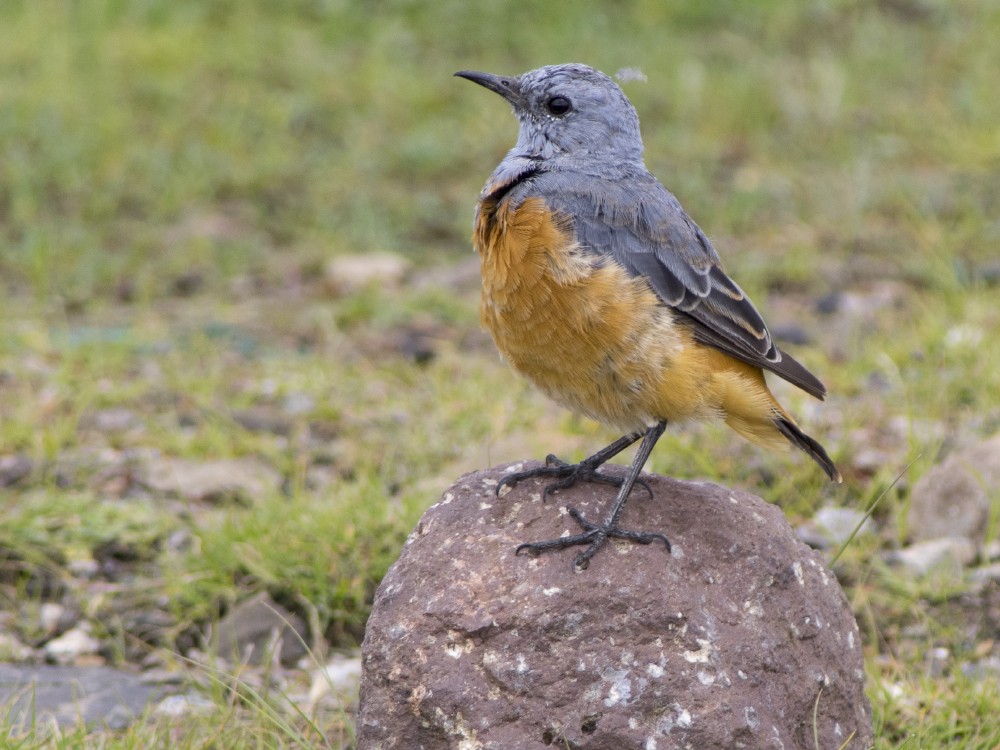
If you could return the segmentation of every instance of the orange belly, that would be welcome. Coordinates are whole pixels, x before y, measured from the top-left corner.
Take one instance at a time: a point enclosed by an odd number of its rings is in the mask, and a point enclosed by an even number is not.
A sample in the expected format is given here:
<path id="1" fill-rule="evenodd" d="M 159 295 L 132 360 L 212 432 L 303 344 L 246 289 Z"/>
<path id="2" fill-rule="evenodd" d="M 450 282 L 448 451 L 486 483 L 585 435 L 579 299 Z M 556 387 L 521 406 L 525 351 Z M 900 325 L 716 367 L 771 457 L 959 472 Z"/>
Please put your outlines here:
<path id="1" fill-rule="evenodd" d="M 474 241 L 480 254 L 483 283 L 481 321 L 510 365 L 555 401 L 572 410 L 624 431 L 640 431 L 662 419 L 670 422 L 721 417 L 750 440 L 770 445 L 787 444 L 771 423 L 777 414 L 787 416 L 770 394 L 760 370 L 695 341 L 691 329 L 676 319 L 642 277 L 635 277 L 610 259 L 597 264 L 575 246 L 568 228 L 560 225 L 540 199 L 528 199 L 514 212 L 505 206 L 481 208 Z"/>

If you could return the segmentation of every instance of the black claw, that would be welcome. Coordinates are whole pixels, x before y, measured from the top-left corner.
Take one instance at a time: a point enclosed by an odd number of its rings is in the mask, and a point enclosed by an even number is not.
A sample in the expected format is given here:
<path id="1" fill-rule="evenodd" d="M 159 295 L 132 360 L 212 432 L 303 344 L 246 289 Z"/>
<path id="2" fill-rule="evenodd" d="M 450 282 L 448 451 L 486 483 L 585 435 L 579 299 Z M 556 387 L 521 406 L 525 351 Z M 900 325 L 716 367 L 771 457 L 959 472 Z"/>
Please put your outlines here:
<path id="1" fill-rule="evenodd" d="M 523 549 L 537 555 L 545 551 L 562 549 L 572 546 L 588 544 L 587 548 L 575 557 L 573 565 L 575 569 L 585 570 L 594 554 L 606 543 L 609 538 L 622 539 L 645 545 L 657 540 L 663 541 L 667 551 L 671 553 L 671 545 L 666 536 L 658 532 L 642 532 L 622 529 L 616 526 L 609 527 L 599 526 L 589 521 L 575 508 L 570 507 L 566 509 L 571 518 L 583 529 L 583 533 L 540 542 L 523 543 L 516 548 L 515 555 L 520 554 Z"/>
<path id="2" fill-rule="evenodd" d="M 515 555 L 524 550 L 537 554 L 544 551 L 562 549 L 576 545 L 589 545 L 574 559 L 574 569 L 586 570 L 593 555 L 612 537 L 646 545 L 656 540 L 662 540 L 669 554 L 672 546 L 665 535 L 655 532 L 640 532 L 621 529 L 618 525 L 618 520 L 636 482 L 642 485 L 652 498 L 652 489 L 639 475 L 655 444 L 667 426 L 666 420 L 661 420 L 642 433 L 631 433 L 620 438 L 592 456 L 572 466 L 549 453 L 544 466 L 506 476 L 496 485 L 497 496 L 504 485 L 515 485 L 524 479 L 539 477 L 552 477 L 558 480 L 544 487 L 543 500 L 551 493 L 570 486 L 579 481 L 593 481 L 612 485 L 620 488 L 612 509 L 601 526 L 589 522 L 575 508 L 568 508 L 568 512 L 584 533 L 547 541 L 524 543 L 516 548 Z M 597 472 L 599 467 L 641 438 L 641 443 L 627 475 L 621 479 Z"/>
<path id="3" fill-rule="evenodd" d="M 519 554 L 523 550 L 527 550 L 535 554 L 548 550 L 563 549 L 570 546 L 573 546 L 590 542 L 596 534 L 596 532 L 587 532 L 587 533 L 562 537 L 552 540 L 537 542 L 523 543 L 516 548 L 515 554 Z"/>
<path id="4" fill-rule="evenodd" d="M 623 539 L 646 545 L 658 539 L 664 543 L 668 552 L 672 549 L 668 538 L 660 532 L 641 532 L 622 529 L 616 526 L 610 527 L 602 527 L 588 521 L 574 508 L 566 508 L 570 516 L 587 532 L 601 533 L 610 538 Z"/>
<path id="5" fill-rule="evenodd" d="M 568 513 L 585 531 L 592 531 L 597 529 L 598 527 L 584 518 L 580 512 L 575 508 L 570 506 L 566 508 Z"/>
<path id="6" fill-rule="evenodd" d="M 657 540 L 662 541 L 667 551 L 671 553 L 672 547 L 667 537 L 661 533 L 657 532 L 640 532 L 616 529 L 612 529 L 607 533 L 610 537 L 629 540 L 640 544 L 647 545 Z"/>
<path id="7" fill-rule="evenodd" d="M 634 483 L 641 485 L 645 489 L 648 494 L 650 499 L 652 500 L 654 496 L 651 488 L 647 482 L 641 478 L 637 478 Z"/>
<path id="8" fill-rule="evenodd" d="M 562 537 L 552 540 L 537 542 L 523 543 L 516 548 L 515 554 L 519 554 L 522 550 L 526 550 L 535 554 L 545 551 L 563 549 L 568 547 L 592 542 L 599 532 L 587 532 L 587 533 Z"/>

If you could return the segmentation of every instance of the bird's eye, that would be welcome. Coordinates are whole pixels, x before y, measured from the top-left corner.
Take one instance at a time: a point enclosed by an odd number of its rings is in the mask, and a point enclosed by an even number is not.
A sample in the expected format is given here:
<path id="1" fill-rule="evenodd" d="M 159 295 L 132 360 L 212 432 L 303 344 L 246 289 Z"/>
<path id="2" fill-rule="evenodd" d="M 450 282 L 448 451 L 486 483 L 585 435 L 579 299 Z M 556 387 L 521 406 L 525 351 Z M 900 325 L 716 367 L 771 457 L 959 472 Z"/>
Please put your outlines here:
<path id="1" fill-rule="evenodd" d="M 554 96 L 546 102 L 546 107 L 549 113 L 554 116 L 562 116 L 568 113 L 571 109 L 571 104 L 569 100 L 562 96 Z"/>

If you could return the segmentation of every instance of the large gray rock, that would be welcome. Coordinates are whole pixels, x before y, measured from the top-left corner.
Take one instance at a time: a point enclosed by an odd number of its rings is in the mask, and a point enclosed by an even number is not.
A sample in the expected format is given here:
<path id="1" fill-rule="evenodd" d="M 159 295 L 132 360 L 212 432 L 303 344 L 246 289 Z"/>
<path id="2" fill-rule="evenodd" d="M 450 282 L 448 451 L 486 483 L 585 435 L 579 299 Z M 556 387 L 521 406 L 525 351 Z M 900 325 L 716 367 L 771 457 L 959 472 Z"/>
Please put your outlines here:
<path id="1" fill-rule="evenodd" d="M 674 547 L 671 555 L 660 545 L 607 544 L 581 573 L 571 567 L 578 548 L 533 557 L 513 554 L 518 543 L 554 538 L 577 529 L 564 510 L 570 504 L 595 521 L 607 510 L 613 490 L 603 485 L 579 484 L 542 504 L 542 482 L 526 481 L 498 499 L 493 493 L 503 469 L 465 475 L 425 514 L 378 590 L 363 646 L 363 667 L 356 750 L 511 749 L 552 748 L 667 750 L 671 748 L 813 748 L 814 730 L 822 748 L 869 748 L 872 743 L 871 712 L 863 691 L 863 662 L 859 632 L 843 593 L 817 553 L 796 540 L 781 511 L 754 496 L 714 485 L 647 476 L 655 500 L 638 488 L 625 509 L 624 526 L 667 533 Z"/>
<path id="2" fill-rule="evenodd" d="M 164 686 L 146 683 L 141 676 L 108 667 L 34 666 L 0 664 L 0 704 L 5 712 L 6 724 L 17 734 L 35 726 L 45 727 L 51 720 L 64 727 L 81 724 L 105 726 L 112 729 L 122 729 L 143 713 L 149 704 L 164 693 Z"/>
<path id="3" fill-rule="evenodd" d="M 911 534 L 916 541 L 944 537 L 966 537 L 980 543 L 984 541 L 984 535 L 989 527 L 991 500 L 1000 488 L 1000 433 L 989 439 L 953 453 L 929 471 L 913 486 L 909 518 Z"/>
<path id="4" fill-rule="evenodd" d="M 220 620 L 213 632 L 209 633 L 209 641 L 217 640 L 215 646 L 219 655 L 236 663 L 262 664 L 277 657 L 280 664 L 291 666 L 307 653 L 306 639 L 309 631 L 302 619 L 280 606 L 265 592 L 261 592 L 238 604 Z"/>

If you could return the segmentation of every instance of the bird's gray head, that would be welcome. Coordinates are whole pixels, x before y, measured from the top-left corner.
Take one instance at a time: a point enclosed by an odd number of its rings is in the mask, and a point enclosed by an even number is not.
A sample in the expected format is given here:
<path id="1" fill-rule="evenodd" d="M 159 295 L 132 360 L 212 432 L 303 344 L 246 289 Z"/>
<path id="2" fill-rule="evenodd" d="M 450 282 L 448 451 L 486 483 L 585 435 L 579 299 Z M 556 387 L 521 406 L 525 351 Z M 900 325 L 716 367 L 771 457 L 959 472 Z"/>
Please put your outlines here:
<path id="1" fill-rule="evenodd" d="M 512 106 L 520 124 L 519 140 L 509 155 L 552 161 L 581 167 L 629 163 L 642 165 L 642 143 L 636 111 L 618 85 L 605 74 L 583 64 L 564 64 L 544 67 L 513 77 L 464 70 L 455 74 L 479 84 L 503 96 Z"/>

